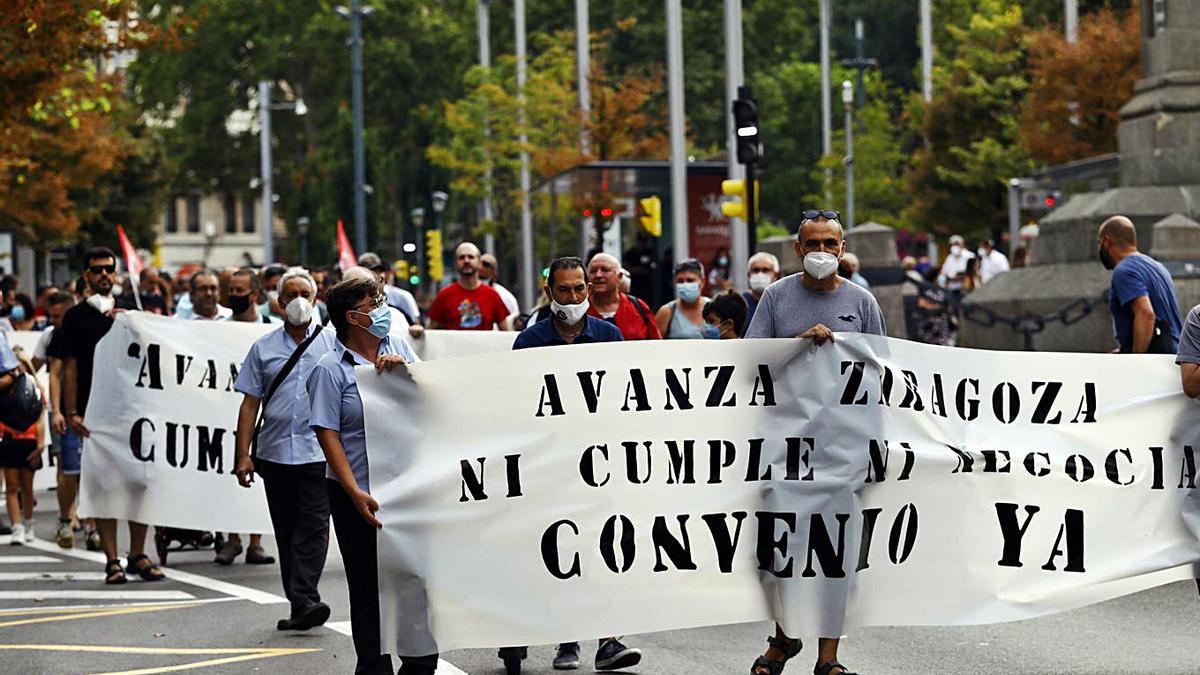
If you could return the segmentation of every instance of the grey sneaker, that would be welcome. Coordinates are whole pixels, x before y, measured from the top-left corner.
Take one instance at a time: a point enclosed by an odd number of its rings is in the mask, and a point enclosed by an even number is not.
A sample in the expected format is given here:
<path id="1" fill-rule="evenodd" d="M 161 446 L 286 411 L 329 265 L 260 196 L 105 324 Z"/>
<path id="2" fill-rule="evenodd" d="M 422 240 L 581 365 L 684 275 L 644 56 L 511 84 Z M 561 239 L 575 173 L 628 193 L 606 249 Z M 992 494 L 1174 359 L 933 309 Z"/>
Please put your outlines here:
<path id="1" fill-rule="evenodd" d="M 215 562 L 219 564 L 228 566 L 232 564 L 237 556 L 243 552 L 243 548 L 241 544 L 231 540 L 227 540 L 220 548 L 215 557 Z"/>
<path id="2" fill-rule="evenodd" d="M 617 670 L 630 667 L 639 664 L 642 656 L 640 649 L 628 648 L 618 640 L 614 638 L 602 642 L 597 651 L 595 659 L 595 669 L 599 671 Z"/>
<path id="3" fill-rule="evenodd" d="M 553 661 L 553 669 L 558 670 L 574 670 L 579 668 L 580 664 L 579 656 L 580 646 L 578 642 L 570 642 L 558 645 L 555 657 Z"/>

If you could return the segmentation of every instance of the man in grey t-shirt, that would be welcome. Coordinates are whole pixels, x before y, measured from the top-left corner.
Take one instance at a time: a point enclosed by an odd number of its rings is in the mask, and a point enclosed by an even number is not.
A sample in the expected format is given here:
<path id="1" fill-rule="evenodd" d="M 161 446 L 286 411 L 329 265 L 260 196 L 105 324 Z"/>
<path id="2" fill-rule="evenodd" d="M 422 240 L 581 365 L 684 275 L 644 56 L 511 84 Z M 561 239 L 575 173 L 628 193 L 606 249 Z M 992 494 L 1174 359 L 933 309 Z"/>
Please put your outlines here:
<path id="1" fill-rule="evenodd" d="M 795 254 L 802 259 L 803 273 L 792 275 L 769 285 L 762 297 L 746 335 L 747 338 L 812 338 L 818 346 L 833 340 L 835 332 L 854 332 L 885 335 L 883 314 L 871 292 L 837 275 L 840 259 L 846 251 L 840 216 L 835 210 L 804 211 L 794 247 Z M 784 663 L 800 651 L 802 643 L 784 634 L 777 625 L 775 635 L 768 638 L 769 648 L 752 666 L 752 675 L 768 675 L 781 671 Z M 821 637 L 818 641 L 817 663 L 814 672 L 820 675 L 852 675 L 837 660 L 839 637 Z"/>
<path id="2" fill-rule="evenodd" d="M 1180 365 L 1183 391 L 1189 398 L 1195 398 L 1200 395 L 1200 304 L 1190 310 L 1184 322 L 1182 332 L 1178 343 L 1176 364 Z"/>

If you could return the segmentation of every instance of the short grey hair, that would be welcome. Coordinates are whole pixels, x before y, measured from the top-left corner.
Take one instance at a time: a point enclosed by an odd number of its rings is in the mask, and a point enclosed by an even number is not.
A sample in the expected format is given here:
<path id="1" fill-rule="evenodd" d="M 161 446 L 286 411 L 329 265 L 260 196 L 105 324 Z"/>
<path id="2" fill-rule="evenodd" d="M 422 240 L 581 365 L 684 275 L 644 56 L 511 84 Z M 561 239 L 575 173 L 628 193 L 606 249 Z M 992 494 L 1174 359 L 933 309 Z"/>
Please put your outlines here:
<path id="1" fill-rule="evenodd" d="M 288 281 L 297 278 L 304 280 L 309 286 L 314 296 L 318 293 L 316 282 L 308 271 L 304 267 L 295 266 L 286 270 L 279 280 L 278 288 L 281 292 Z"/>
<path id="2" fill-rule="evenodd" d="M 775 255 L 768 252 L 760 251 L 751 256 L 748 261 L 747 267 L 751 267 L 756 260 L 761 260 L 766 262 L 772 266 L 773 269 L 777 274 L 780 270 L 780 264 L 778 259 Z"/>

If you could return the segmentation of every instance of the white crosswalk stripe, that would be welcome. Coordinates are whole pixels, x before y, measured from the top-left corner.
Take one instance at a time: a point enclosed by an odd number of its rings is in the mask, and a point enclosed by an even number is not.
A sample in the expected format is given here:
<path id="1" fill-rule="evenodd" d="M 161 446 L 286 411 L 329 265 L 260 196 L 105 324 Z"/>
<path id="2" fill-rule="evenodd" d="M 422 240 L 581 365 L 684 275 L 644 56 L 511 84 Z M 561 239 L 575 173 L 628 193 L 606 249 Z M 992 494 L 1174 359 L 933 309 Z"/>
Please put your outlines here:
<path id="1" fill-rule="evenodd" d="M 4 556 L 0 557 L 0 564 L 55 564 L 63 562 L 60 558 L 45 556 L 31 555 L 27 556 L 21 555 L 13 555 L 11 556 Z"/>
<path id="2" fill-rule="evenodd" d="M 85 581 L 92 582 L 105 580 L 104 572 L 81 571 L 77 572 L 56 572 L 30 571 L 28 572 L 0 572 L 0 582 L 53 581 Z"/>
<path id="3" fill-rule="evenodd" d="M 0 590 L 0 600 L 62 600 L 66 599 L 91 600 L 190 600 L 196 597 L 183 591 L 161 590 L 44 590 Z"/>

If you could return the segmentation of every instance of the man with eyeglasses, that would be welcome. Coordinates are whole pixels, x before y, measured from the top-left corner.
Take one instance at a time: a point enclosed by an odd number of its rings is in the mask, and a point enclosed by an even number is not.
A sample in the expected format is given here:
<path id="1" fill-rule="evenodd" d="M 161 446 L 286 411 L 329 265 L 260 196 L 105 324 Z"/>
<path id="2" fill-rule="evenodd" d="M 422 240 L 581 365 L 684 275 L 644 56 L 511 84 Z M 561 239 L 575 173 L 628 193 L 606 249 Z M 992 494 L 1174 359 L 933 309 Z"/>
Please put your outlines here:
<path id="1" fill-rule="evenodd" d="M 112 327 L 115 302 L 112 293 L 116 270 L 116 255 L 109 249 L 101 247 L 88 250 L 83 278 L 91 292 L 86 301 L 73 307 L 64 314 L 62 325 L 53 335 L 47 351 L 48 356 L 63 359 L 63 414 L 69 427 L 85 441 L 83 454 L 86 458 L 86 441 L 90 433 L 84 422 L 92 381 L 95 347 Z M 123 570 L 118 557 L 116 519 L 95 519 L 106 558 L 105 584 L 122 584 L 127 581 L 126 574 L 136 574 L 146 581 L 162 580 L 165 575 L 144 553 L 147 525 L 129 521 L 130 544 L 128 564 Z"/>
<path id="2" fill-rule="evenodd" d="M 472 243 L 464 242 L 457 247 L 455 253 L 455 266 L 459 280 L 440 290 L 429 310 L 430 328 L 454 330 L 509 330 L 508 311 L 499 293 L 481 281 L 479 271 L 481 266 L 479 248 Z"/>
<path id="3" fill-rule="evenodd" d="M 612 254 L 600 253 L 592 257 L 588 264 L 588 278 L 591 288 L 589 296 L 589 315 L 613 323 L 621 332 L 625 340 L 661 339 L 662 335 L 656 324 L 654 314 L 642 300 L 622 292 L 620 287 L 621 273 L 620 263 Z"/>
<path id="4" fill-rule="evenodd" d="M 835 340 L 834 332 L 856 332 L 885 336 L 884 319 L 880 307 L 871 293 L 837 274 L 840 258 L 846 252 L 839 212 L 830 210 L 809 210 L 803 212 L 794 247 L 795 254 L 801 259 L 803 272 L 785 278 L 766 287 L 747 333 L 746 338 L 811 338 L 818 347 Z M 778 675 L 788 660 L 800 652 L 802 645 L 800 638 L 790 638 L 776 625 L 776 635 L 768 637 L 769 648 L 752 666 L 752 675 Z M 838 662 L 839 637 L 819 637 L 815 675 L 854 675 Z"/>

